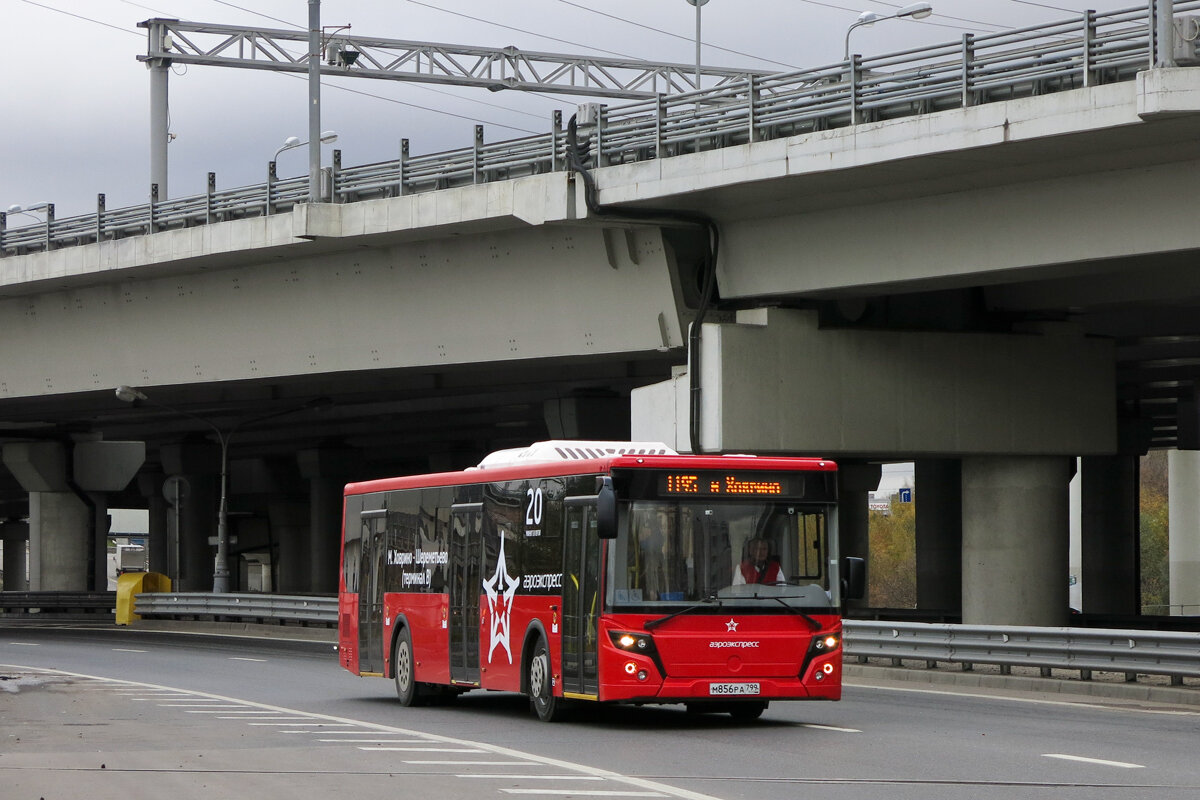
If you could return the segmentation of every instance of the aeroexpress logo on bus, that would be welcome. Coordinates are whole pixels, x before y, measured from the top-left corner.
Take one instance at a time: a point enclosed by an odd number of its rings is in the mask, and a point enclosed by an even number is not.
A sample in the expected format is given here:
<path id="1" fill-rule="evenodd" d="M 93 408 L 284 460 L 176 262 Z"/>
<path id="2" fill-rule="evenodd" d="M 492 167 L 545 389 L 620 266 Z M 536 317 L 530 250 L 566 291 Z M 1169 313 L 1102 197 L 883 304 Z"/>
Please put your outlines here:
<path id="1" fill-rule="evenodd" d="M 492 655 L 497 646 L 502 646 L 508 656 L 509 665 L 513 662 L 510 640 L 510 628 L 512 601 L 520 581 L 508 574 L 504 549 L 504 538 L 501 537 L 499 554 L 495 573 L 490 579 L 483 581 L 483 588 L 486 593 L 490 619 L 490 641 L 487 658 L 492 663 Z"/>

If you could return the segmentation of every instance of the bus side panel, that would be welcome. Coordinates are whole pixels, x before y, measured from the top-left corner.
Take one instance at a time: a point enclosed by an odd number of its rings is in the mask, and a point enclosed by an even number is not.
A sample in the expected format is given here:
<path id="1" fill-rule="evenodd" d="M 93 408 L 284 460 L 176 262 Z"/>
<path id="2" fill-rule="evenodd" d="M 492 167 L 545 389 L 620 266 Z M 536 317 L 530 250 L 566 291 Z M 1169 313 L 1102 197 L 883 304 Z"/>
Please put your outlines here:
<path id="1" fill-rule="evenodd" d="M 384 642 L 392 643 L 395 621 L 400 614 L 407 620 L 412 641 L 414 660 L 414 679 L 420 682 L 450 684 L 449 641 L 447 624 L 449 604 L 447 594 L 401 593 L 386 593 L 384 597 L 385 633 Z M 390 643 L 385 655 L 385 675 L 394 675 L 391 662 L 392 654 Z"/>
<path id="2" fill-rule="evenodd" d="M 485 618 L 481 636 L 482 687 L 486 689 L 517 692 L 521 691 L 525 663 L 533 654 L 523 650 L 526 635 L 537 622 L 545 632 L 555 678 L 555 693 L 561 695 L 561 641 L 560 634 L 562 599 L 555 596 L 519 596 L 514 596 L 511 610 L 506 618 L 502 615 L 497 621 L 497 635 L 492 637 L 492 621 L 489 615 Z M 504 632 L 506 625 L 508 632 L 507 637 Z M 510 664 L 509 650 L 512 655 Z"/>
<path id="3" fill-rule="evenodd" d="M 341 666 L 355 674 L 359 673 L 358 636 L 358 595 L 343 592 L 339 595 L 338 614 L 338 655 Z"/>

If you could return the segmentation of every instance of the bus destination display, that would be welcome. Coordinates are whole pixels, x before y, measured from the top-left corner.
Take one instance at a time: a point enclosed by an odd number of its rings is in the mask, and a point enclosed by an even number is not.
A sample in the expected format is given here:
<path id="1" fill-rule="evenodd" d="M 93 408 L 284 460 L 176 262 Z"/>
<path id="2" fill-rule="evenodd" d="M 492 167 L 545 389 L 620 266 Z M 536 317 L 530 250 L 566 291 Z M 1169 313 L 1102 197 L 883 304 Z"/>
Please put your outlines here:
<path id="1" fill-rule="evenodd" d="M 702 472 L 668 471 L 659 474 L 657 487 L 660 496 L 713 496 L 746 497 L 801 497 L 805 494 L 801 476 L 792 473 L 770 472 Z"/>

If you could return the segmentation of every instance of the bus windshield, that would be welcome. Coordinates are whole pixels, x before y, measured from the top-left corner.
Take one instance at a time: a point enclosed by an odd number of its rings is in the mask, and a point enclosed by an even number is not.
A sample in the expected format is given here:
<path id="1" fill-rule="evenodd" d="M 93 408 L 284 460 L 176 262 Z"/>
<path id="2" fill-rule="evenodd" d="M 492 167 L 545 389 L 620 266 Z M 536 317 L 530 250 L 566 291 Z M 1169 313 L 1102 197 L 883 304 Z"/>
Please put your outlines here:
<path id="1" fill-rule="evenodd" d="M 788 502 L 707 502 L 700 500 L 634 501 L 628 507 L 626 534 L 617 540 L 612 559 L 611 599 L 614 605 L 654 605 L 703 601 L 710 598 L 776 598 L 809 606 L 829 607 L 832 603 L 827 566 L 827 517 L 825 507 Z"/>

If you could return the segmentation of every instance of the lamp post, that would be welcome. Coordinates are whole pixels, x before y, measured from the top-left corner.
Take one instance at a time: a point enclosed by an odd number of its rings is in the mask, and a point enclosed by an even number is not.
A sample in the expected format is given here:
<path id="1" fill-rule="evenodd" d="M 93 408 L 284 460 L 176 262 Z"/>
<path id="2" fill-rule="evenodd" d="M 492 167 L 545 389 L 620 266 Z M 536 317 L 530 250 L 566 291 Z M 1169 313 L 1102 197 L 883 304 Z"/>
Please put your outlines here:
<path id="1" fill-rule="evenodd" d="M 695 60 L 696 64 L 695 81 L 695 87 L 698 91 L 701 87 L 701 7 L 706 4 L 709 0 L 686 0 L 689 4 L 695 7 L 696 11 L 695 46 L 696 51 Z"/>
<path id="2" fill-rule="evenodd" d="M 23 205 L 17 204 L 10 205 L 6 210 L 7 215 L 23 214 L 38 219 L 30 212 L 40 211 L 45 214 L 47 220 L 53 220 L 53 204 L 48 202 L 37 202 Z"/>
<path id="3" fill-rule="evenodd" d="M 289 136 L 279 148 L 275 152 L 272 161 L 276 161 L 281 153 L 285 151 L 302 147 L 310 143 L 307 141 L 301 141 L 297 136 Z M 327 144 L 335 142 L 338 138 L 337 132 L 333 131 L 323 131 L 319 137 L 320 144 Z"/>
<path id="4" fill-rule="evenodd" d="M 241 420 L 224 430 L 207 418 L 150 399 L 146 394 L 134 387 L 122 385 L 115 388 L 115 395 L 120 400 L 131 403 L 139 400 L 196 420 L 204 424 L 214 432 L 220 445 L 220 484 L 217 529 L 217 550 L 214 563 L 213 584 L 213 593 L 227 593 L 229 589 L 229 563 L 228 498 L 227 494 L 228 480 L 228 448 L 233 435 L 243 426 L 326 404 L 326 399 L 311 401 L 299 406 Z"/>
<path id="5" fill-rule="evenodd" d="M 857 20 L 848 27 L 845 38 L 844 60 L 848 60 L 850 56 L 850 34 L 857 27 L 868 26 L 880 21 L 903 18 L 922 19 L 931 15 L 933 10 L 931 4 L 927 2 L 918 2 L 903 7 L 892 14 L 880 15 L 870 11 L 865 11 L 860 14 Z"/>

